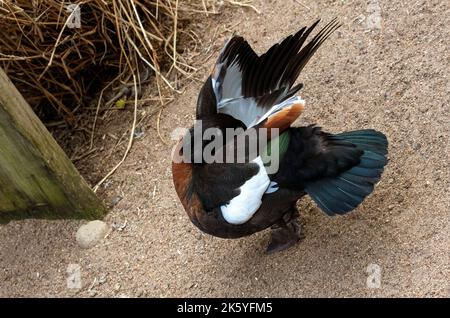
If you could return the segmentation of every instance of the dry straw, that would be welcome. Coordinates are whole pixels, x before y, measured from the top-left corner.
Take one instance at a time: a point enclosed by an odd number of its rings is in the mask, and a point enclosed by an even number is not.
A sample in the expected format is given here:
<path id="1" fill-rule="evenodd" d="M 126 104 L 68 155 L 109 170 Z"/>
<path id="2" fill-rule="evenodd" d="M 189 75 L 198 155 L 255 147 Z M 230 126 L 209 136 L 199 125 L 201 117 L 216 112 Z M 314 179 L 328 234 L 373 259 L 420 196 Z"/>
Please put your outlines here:
<path id="1" fill-rule="evenodd" d="M 173 91 L 174 87 L 168 76 L 174 70 L 183 74 L 189 73 L 192 69 L 176 51 L 178 29 L 193 15 L 203 11 L 202 1 L 154 0 L 94 0 L 76 1 L 46 0 L 3 0 L 0 4 L 0 64 L 34 109 L 44 118 L 46 114 L 60 116 L 70 124 L 76 123 L 76 112 L 93 98 L 97 92 L 114 80 L 113 86 L 120 84 L 133 89 L 133 74 L 137 76 L 138 83 L 142 82 L 142 74 L 154 74 L 160 95 L 166 89 Z"/>

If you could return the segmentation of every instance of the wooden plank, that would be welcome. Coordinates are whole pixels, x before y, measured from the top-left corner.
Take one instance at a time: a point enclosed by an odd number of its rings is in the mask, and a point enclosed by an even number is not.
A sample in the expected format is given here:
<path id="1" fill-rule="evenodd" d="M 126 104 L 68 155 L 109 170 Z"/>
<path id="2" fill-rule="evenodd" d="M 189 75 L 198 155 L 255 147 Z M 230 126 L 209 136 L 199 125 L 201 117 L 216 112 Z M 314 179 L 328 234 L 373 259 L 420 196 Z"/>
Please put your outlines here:
<path id="1" fill-rule="evenodd" d="M 101 218 L 106 212 L 106 208 L 96 196 L 56 142 L 0 67 L 0 211 L 0 223 L 14 219 L 33 218 L 47 218 L 51 219 L 64 218 L 81 218 L 90 219 Z"/>

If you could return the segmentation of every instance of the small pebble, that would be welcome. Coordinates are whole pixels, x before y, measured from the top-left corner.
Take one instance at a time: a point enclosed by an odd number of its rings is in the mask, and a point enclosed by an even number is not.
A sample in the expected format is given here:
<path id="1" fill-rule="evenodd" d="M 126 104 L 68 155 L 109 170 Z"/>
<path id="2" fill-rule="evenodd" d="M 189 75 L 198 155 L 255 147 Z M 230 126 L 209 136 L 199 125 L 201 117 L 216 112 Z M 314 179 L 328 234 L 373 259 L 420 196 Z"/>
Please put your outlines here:
<path id="1" fill-rule="evenodd" d="M 104 284 L 107 280 L 105 275 L 104 275 L 100 276 L 100 278 L 98 279 L 98 283 L 100 284 Z"/>
<path id="2" fill-rule="evenodd" d="M 136 127 L 134 133 L 134 138 L 138 139 L 143 137 L 145 134 L 145 133 L 141 127 Z"/>
<path id="3" fill-rule="evenodd" d="M 419 110 L 423 113 L 427 112 L 429 108 L 429 107 L 426 103 L 423 103 L 419 104 Z"/>
<path id="4" fill-rule="evenodd" d="M 104 222 L 99 220 L 95 220 L 87 223 L 87 224 L 81 226 L 78 230 L 76 234 L 76 240 L 78 244 L 81 248 L 86 249 L 90 248 L 94 246 L 101 240 L 105 237 L 108 231 L 108 225 Z"/>
<path id="5" fill-rule="evenodd" d="M 127 223 L 126 219 L 123 223 L 113 222 L 112 226 L 114 230 L 121 231 L 122 231 L 126 228 L 127 224 Z"/>
<path id="6" fill-rule="evenodd" d="M 122 199 L 122 197 L 118 195 L 116 196 L 114 196 L 111 200 L 110 206 L 113 207 L 117 205 Z"/>

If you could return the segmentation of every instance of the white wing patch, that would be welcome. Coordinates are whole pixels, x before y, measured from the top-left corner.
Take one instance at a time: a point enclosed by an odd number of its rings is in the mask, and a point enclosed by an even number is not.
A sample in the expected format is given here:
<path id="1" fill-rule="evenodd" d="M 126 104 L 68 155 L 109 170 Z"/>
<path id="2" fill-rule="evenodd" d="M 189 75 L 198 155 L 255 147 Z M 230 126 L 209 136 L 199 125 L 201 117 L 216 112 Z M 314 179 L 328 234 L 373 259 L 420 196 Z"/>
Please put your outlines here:
<path id="1" fill-rule="evenodd" d="M 229 99 L 221 101 L 217 106 L 218 112 L 220 113 L 229 115 L 236 119 L 242 121 L 249 129 L 249 124 L 254 120 L 256 116 L 261 115 L 260 113 L 263 111 L 262 107 L 258 107 L 258 106 L 254 98 L 245 98 L 241 97 L 239 98 Z"/>
<path id="2" fill-rule="evenodd" d="M 218 81 L 218 79 L 224 63 L 217 64 L 214 72 L 212 75 L 212 82 L 213 90 L 215 94 L 218 105 L 219 104 L 231 99 L 242 98 L 242 74 L 239 65 L 235 62 L 228 66 L 224 77 L 222 81 Z"/>
<path id="3" fill-rule="evenodd" d="M 219 81 L 219 78 L 225 63 L 217 63 L 211 77 L 213 90 L 216 97 L 218 113 L 227 114 L 243 122 L 247 128 L 255 126 L 263 121 L 270 116 L 293 104 L 300 103 L 304 106 L 305 102 L 300 96 L 293 96 L 283 101 L 272 106 L 271 108 L 259 106 L 256 101 L 255 97 L 244 97 L 242 90 L 242 71 L 237 61 L 239 56 L 236 56 L 234 60 L 226 67 L 226 71 L 223 78 Z M 283 94 L 287 94 L 290 89 L 286 87 Z M 224 48 L 222 52 L 226 49 Z"/>
<path id="4" fill-rule="evenodd" d="M 279 188 L 278 184 L 275 182 L 273 182 L 271 181 L 269 186 L 265 192 L 267 194 L 273 193 L 277 191 Z"/>
<path id="5" fill-rule="evenodd" d="M 270 116 L 294 104 L 300 104 L 305 107 L 305 101 L 299 96 L 293 96 L 280 103 L 276 104 L 269 109 L 258 106 L 254 98 L 237 98 L 222 100 L 217 107 L 219 113 L 227 114 L 241 121 L 249 128 L 257 125 Z"/>
<path id="6" fill-rule="evenodd" d="M 262 203 L 262 197 L 270 185 L 270 181 L 262 161 L 261 157 L 257 157 L 251 162 L 257 163 L 260 169 L 257 174 L 243 184 L 240 188 L 240 194 L 232 199 L 228 204 L 221 206 L 221 211 L 224 218 L 228 223 L 237 225 L 242 224 L 248 221 L 260 207 Z"/>
<path id="7" fill-rule="evenodd" d="M 305 101 L 299 96 L 295 96 L 295 95 L 285 100 L 284 101 L 273 106 L 265 113 L 260 117 L 255 118 L 253 122 L 248 126 L 246 127 L 252 127 L 260 123 L 270 116 L 294 104 L 301 104 L 304 108 L 305 104 Z"/>

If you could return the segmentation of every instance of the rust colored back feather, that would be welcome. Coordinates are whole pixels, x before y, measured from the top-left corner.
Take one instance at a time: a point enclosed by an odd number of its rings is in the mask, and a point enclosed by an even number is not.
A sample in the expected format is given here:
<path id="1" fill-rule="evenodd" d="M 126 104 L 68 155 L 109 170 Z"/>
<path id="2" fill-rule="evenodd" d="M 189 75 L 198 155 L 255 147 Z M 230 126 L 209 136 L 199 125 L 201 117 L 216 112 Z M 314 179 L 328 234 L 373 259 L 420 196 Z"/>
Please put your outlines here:
<path id="1" fill-rule="evenodd" d="M 304 109 L 304 106 L 301 104 L 293 104 L 293 105 L 278 112 L 271 116 L 263 123 L 262 128 L 268 128 L 269 134 L 270 137 L 270 128 L 278 128 L 280 134 L 285 130 L 289 128 L 294 121 L 300 116 Z"/>
<path id="2" fill-rule="evenodd" d="M 192 180 L 192 174 L 193 168 L 191 163 L 187 163 L 181 162 L 182 163 L 172 162 L 172 174 L 174 186 L 177 193 L 183 206 L 192 222 L 196 223 L 202 212 L 202 205 L 196 193 L 190 193 L 190 189 Z"/>

